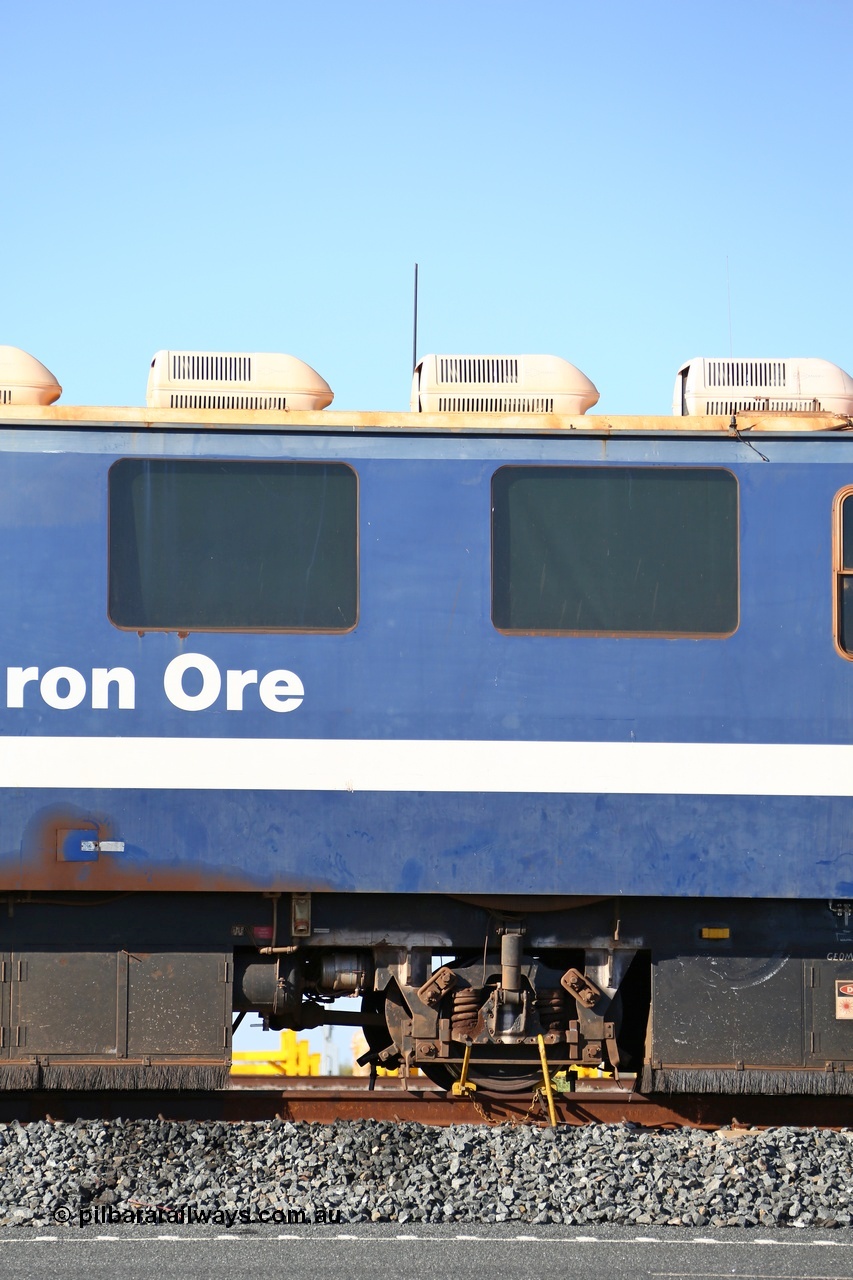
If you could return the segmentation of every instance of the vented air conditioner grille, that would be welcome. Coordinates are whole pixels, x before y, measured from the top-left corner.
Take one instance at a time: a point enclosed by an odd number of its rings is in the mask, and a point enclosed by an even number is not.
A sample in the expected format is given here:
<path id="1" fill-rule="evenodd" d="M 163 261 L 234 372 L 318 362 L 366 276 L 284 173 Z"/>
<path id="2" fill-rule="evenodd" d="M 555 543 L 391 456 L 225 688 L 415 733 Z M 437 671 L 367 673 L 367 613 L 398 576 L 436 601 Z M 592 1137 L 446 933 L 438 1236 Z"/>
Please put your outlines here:
<path id="1" fill-rule="evenodd" d="M 251 355 L 211 355 L 195 353 L 172 353 L 171 381 L 194 382 L 251 382 Z"/>
<path id="2" fill-rule="evenodd" d="M 443 384 L 503 383 L 517 383 L 519 378 L 519 361 L 514 358 L 449 357 L 439 357 L 438 383 Z"/>
<path id="3" fill-rule="evenodd" d="M 12 388 L 0 388 L 0 404 L 8 404 L 12 403 Z"/>
<path id="4" fill-rule="evenodd" d="M 708 360 L 707 365 L 707 385 L 723 387 L 786 387 L 786 365 L 784 361 Z"/>
<path id="5" fill-rule="evenodd" d="M 554 411 L 553 397 L 442 397 L 438 401 L 438 412 L 507 413 L 550 413 Z"/>
<path id="6" fill-rule="evenodd" d="M 170 408 L 201 409 L 268 410 L 283 410 L 287 408 L 285 395 L 269 395 L 237 394 L 195 393 L 181 394 L 172 392 L 170 396 Z"/>
<path id="7" fill-rule="evenodd" d="M 706 401 L 705 413 L 709 415 L 726 415 L 742 411 L 801 412 L 820 411 L 820 405 L 817 400 L 801 401 L 766 398 L 755 398 L 730 401 Z"/>

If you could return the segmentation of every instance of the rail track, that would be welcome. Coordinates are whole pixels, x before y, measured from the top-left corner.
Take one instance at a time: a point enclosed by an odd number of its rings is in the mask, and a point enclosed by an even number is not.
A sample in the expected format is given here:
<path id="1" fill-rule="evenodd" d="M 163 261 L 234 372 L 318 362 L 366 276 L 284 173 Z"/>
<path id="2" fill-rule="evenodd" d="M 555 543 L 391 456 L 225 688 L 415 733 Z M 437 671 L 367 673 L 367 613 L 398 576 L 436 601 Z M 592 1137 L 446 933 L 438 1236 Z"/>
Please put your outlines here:
<path id="1" fill-rule="evenodd" d="M 120 1118 L 240 1122 L 275 1118 L 327 1124 L 339 1120 L 413 1121 L 428 1125 L 477 1124 L 547 1124 L 550 1119 L 545 1097 L 538 1094 L 494 1095 L 477 1091 L 466 1096 L 451 1096 L 420 1080 L 379 1079 L 372 1091 L 363 1078 L 293 1077 L 272 1080 L 266 1077 L 240 1077 L 223 1090 L 189 1092 L 142 1090 L 67 1091 L 6 1091 L 0 1094 L 0 1122 L 65 1121 Z M 800 1126 L 839 1129 L 853 1126 L 853 1098 L 793 1096 L 640 1095 L 629 1078 L 618 1086 L 611 1080 L 579 1080 L 573 1092 L 554 1095 L 557 1124 L 629 1123 L 648 1128 L 695 1128 Z"/>

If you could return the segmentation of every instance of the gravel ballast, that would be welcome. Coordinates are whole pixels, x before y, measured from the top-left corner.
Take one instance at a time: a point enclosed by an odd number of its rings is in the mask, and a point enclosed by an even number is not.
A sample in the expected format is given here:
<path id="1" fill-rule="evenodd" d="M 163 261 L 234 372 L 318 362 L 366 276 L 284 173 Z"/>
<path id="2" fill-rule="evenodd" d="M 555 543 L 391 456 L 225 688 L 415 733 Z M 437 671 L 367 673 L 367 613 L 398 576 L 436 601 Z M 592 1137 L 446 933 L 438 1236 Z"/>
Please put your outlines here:
<path id="1" fill-rule="evenodd" d="M 603 1224 L 707 1227 L 850 1227 L 853 1180 L 853 1132 L 796 1129 L 651 1131 L 625 1125 L 558 1128 L 458 1126 L 443 1128 L 365 1121 L 323 1125 L 277 1121 L 221 1123 L 115 1120 L 0 1125 L 0 1224 L 139 1222 L 215 1222 L 230 1228 L 246 1222 L 433 1223 Z"/>

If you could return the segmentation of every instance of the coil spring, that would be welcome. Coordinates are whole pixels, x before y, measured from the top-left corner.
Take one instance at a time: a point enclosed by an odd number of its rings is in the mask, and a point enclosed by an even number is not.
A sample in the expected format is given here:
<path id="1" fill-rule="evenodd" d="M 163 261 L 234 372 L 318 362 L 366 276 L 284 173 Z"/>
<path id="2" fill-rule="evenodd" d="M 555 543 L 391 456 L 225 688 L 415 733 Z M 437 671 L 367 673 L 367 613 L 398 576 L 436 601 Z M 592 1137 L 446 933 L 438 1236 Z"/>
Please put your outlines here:
<path id="1" fill-rule="evenodd" d="M 569 1007 L 566 993 L 562 988 L 539 991 L 536 996 L 535 1007 L 543 1033 L 563 1031 L 567 1027 L 569 1019 Z"/>
<path id="2" fill-rule="evenodd" d="M 454 1039 L 472 1034 L 477 1023 L 482 997 L 480 992 L 476 989 L 468 987 L 458 989 L 453 992 L 453 1004 L 451 1016 L 451 1031 Z"/>

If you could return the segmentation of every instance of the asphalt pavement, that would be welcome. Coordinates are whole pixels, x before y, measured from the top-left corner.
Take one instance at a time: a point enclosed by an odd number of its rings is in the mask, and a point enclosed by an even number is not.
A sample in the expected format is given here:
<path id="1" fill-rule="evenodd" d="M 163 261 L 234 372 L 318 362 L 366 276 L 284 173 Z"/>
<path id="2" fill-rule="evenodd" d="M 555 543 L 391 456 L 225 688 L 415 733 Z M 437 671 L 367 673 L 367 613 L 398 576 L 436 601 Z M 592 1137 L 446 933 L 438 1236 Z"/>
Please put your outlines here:
<path id="1" fill-rule="evenodd" d="M 41 1231 L 30 1228 L 0 1229 L 0 1274 L 35 1280 L 61 1280 L 65 1277 L 101 1277 L 124 1280 L 155 1276 L 162 1280 L 261 1280 L 280 1276 L 292 1280 L 374 1280 L 385 1276 L 410 1280 L 445 1280 L 456 1277 L 475 1280 L 571 1280 L 577 1277 L 613 1280 L 713 1280 L 736 1277 L 752 1280 L 853 1280 L 853 1230 L 720 1230 L 712 1234 L 672 1228 L 640 1233 L 633 1229 L 608 1227 L 583 1231 L 564 1227 L 530 1228 L 429 1227 L 419 1224 L 408 1229 L 395 1225 L 281 1228 L 239 1225 L 231 1229 L 75 1226 Z"/>

